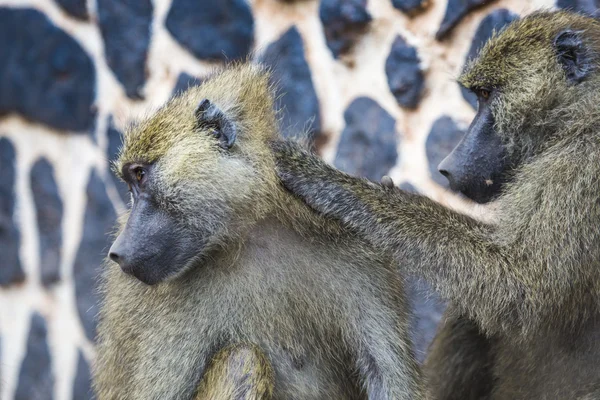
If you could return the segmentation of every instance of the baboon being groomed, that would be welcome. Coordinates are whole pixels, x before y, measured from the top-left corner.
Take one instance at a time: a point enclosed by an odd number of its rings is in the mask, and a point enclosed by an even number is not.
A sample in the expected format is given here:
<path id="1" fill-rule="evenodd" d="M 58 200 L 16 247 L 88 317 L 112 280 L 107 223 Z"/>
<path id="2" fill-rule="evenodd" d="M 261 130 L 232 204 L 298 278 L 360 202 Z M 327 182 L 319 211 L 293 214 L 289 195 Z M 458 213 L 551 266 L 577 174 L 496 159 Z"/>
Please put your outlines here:
<path id="1" fill-rule="evenodd" d="M 320 216 L 280 186 L 269 142 L 279 139 L 268 74 L 259 66 L 239 65 L 223 70 L 171 101 L 128 133 L 114 169 L 129 186 L 133 201 L 111 249 L 104 276 L 95 388 L 100 400 L 111 399 L 271 398 L 284 399 L 421 399 L 419 372 L 410 346 L 403 283 L 393 260 L 341 225 Z M 236 376 L 240 377 L 237 388 L 231 385 Z"/>
<path id="2" fill-rule="evenodd" d="M 426 364 L 432 396 L 439 399 L 600 399 L 600 21 L 568 12 L 538 12 L 515 22 L 485 45 L 478 58 L 467 67 L 459 81 L 479 97 L 479 110 L 464 139 L 439 168 L 450 181 L 451 187 L 481 203 L 496 199 L 496 221 L 488 225 L 449 209 L 425 197 L 355 178 L 336 170 L 292 144 L 276 144 L 280 176 L 284 184 L 315 209 L 350 226 L 381 249 L 393 252 L 405 270 L 425 277 L 450 303 L 449 313 L 434 342 Z"/>

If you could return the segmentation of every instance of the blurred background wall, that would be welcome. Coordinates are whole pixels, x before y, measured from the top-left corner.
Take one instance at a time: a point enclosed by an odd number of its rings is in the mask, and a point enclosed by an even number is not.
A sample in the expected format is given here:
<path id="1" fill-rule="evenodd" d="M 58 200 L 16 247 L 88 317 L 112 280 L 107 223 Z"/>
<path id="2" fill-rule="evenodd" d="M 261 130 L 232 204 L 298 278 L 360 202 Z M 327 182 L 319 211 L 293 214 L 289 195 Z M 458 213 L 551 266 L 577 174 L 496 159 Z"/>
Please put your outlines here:
<path id="1" fill-rule="evenodd" d="M 109 244 L 107 234 L 128 202 L 126 190 L 107 169 L 119 146 L 124 125 L 140 118 L 181 90 L 200 83 L 209 72 L 229 60 L 258 58 L 271 67 L 283 95 L 279 105 L 284 109 L 282 127 L 285 135 L 307 134 L 327 161 L 350 173 L 377 179 L 388 173 L 401 188 L 419 192 L 455 208 L 485 218 L 485 207 L 476 207 L 447 191 L 445 181 L 435 167 L 460 139 L 475 111 L 475 101 L 454 82 L 465 62 L 497 28 L 535 9 L 561 7 L 595 14 L 598 0 L 229 0 L 0 0 L 0 399 L 91 399 L 89 376 L 94 357 L 95 316 L 97 311 L 96 277 Z M 413 328 L 417 356 L 422 360 L 444 307 L 424 283 L 409 277 L 409 291 L 414 307 Z"/>

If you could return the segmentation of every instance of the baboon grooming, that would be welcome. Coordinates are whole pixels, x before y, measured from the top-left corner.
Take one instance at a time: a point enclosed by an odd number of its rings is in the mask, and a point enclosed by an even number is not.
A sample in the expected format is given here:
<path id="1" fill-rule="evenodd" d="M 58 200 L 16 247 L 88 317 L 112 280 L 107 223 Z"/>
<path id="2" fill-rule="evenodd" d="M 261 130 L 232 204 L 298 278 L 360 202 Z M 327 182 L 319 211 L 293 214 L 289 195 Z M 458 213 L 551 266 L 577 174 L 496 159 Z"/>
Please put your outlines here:
<path id="1" fill-rule="evenodd" d="M 412 353 L 402 283 L 391 256 L 386 256 L 335 221 L 322 218 L 279 185 L 269 142 L 279 139 L 268 74 L 259 67 L 237 65 L 219 73 L 166 104 L 161 110 L 127 134 L 115 168 L 132 191 L 132 206 L 110 251 L 111 262 L 106 268 L 95 383 L 99 399 L 143 399 L 240 398 L 270 398 L 285 399 L 422 399 L 418 369 Z M 241 376 L 238 388 L 233 385 L 229 375 Z M 251 377 L 245 380 L 242 371 L 247 369 Z"/>
<path id="2" fill-rule="evenodd" d="M 451 210 L 426 198 L 345 175 L 291 144 L 276 144 L 280 177 L 286 186 L 322 214 L 339 219 L 381 248 L 393 252 L 404 268 L 429 280 L 451 305 L 447 321 L 437 337 L 427 364 L 433 396 L 446 399 L 595 399 L 600 385 L 600 21 L 567 12 L 539 12 L 514 23 L 487 43 L 478 57 L 461 75 L 460 82 L 479 96 L 479 110 L 465 138 L 439 167 L 453 188 L 480 202 L 497 199 L 497 223 L 485 224 Z"/>

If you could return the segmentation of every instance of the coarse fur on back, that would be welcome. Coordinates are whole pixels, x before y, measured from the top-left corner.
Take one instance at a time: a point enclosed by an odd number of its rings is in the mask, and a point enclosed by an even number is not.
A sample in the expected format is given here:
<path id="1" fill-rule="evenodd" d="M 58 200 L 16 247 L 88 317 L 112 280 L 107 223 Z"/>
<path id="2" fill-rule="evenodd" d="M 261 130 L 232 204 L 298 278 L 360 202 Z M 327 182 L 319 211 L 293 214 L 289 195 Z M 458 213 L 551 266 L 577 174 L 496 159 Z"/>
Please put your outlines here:
<path id="1" fill-rule="evenodd" d="M 268 72 L 256 65 L 234 65 L 217 73 L 166 104 L 157 113 L 128 132 L 115 169 L 132 188 L 133 202 L 121 225 L 119 237 L 111 249 L 111 258 L 120 265 L 108 261 L 103 279 L 103 298 L 94 384 L 99 399 L 184 399 L 230 393 L 267 392 L 277 399 L 361 399 L 365 398 L 422 399 L 418 367 L 411 351 L 402 279 L 389 256 L 382 254 L 346 228 L 315 213 L 278 184 L 270 142 L 280 140 Z M 240 390 L 227 383 L 235 366 L 253 373 Z M 224 350 L 241 343 L 251 350 L 238 351 L 231 362 L 224 360 Z M 244 398 L 264 398 L 255 394 Z"/>

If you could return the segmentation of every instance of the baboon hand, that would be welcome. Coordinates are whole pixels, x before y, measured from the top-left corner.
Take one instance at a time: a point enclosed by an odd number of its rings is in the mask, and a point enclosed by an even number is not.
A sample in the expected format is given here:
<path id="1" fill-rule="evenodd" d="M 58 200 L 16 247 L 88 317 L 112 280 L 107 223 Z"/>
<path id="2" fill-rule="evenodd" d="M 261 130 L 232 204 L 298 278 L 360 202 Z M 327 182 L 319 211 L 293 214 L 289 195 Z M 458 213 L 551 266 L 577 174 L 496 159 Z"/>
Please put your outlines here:
<path id="1" fill-rule="evenodd" d="M 309 152 L 296 143 L 288 141 L 274 141 L 271 146 L 276 158 L 276 166 L 279 177 L 285 188 L 297 196 L 313 209 L 329 217 L 345 221 L 358 212 L 364 211 L 364 206 L 358 199 L 356 194 L 364 191 L 385 190 L 383 185 L 375 183 L 348 175 L 330 166 L 316 155 Z"/>

